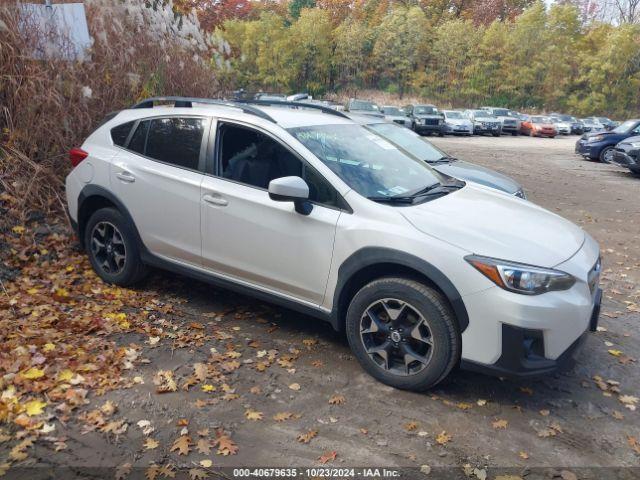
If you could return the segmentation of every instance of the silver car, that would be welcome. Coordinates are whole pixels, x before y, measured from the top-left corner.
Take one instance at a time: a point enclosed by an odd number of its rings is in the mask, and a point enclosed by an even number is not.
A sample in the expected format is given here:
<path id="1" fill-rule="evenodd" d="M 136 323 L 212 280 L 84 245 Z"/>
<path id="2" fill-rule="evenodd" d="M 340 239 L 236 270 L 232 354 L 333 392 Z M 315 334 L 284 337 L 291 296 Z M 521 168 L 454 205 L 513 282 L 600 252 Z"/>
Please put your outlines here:
<path id="1" fill-rule="evenodd" d="M 519 119 L 515 116 L 513 116 L 509 110 L 505 108 L 489 107 L 482 107 L 481 109 L 486 111 L 498 118 L 502 124 L 502 133 L 509 133 L 514 136 L 519 135 L 520 123 Z"/>
<path id="2" fill-rule="evenodd" d="M 469 119 L 464 116 L 463 112 L 455 110 L 444 110 L 443 112 L 445 120 L 445 133 L 457 135 L 466 135 L 471 136 L 473 133 L 473 123 Z"/>

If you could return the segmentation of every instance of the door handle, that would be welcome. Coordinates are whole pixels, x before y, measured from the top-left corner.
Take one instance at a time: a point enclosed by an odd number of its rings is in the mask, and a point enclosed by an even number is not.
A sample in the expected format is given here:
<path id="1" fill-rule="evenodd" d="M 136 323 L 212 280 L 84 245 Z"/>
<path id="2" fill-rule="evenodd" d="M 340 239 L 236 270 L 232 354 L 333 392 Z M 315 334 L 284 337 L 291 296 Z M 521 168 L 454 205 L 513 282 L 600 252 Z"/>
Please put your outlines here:
<path id="1" fill-rule="evenodd" d="M 116 177 L 122 181 L 127 183 L 131 183 L 135 182 L 135 178 L 130 172 L 124 171 L 116 174 Z"/>
<path id="2" fill-rule="evenodd" d="M 228 205 L 228 201 L 220 196 L 216 196 L 207 194 L 203 196 L 203 200 L 207 203 L 216 206 L 226 206 Z"/>

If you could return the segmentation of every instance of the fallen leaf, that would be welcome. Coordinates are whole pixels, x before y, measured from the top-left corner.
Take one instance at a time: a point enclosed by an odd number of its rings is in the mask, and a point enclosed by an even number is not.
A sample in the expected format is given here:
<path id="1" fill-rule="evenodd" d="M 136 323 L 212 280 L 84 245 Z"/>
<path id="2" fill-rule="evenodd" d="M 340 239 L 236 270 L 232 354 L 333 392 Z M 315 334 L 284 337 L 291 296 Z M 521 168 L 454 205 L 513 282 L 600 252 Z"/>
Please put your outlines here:
<path id="1" fill-rule="evenodd" d="M 217 453 L 224 456 L 233 455 L 237 454 L 238 448 L 231 438 L 221 430 L 216 431 L 216 439 L 213 440 L 213 447 L 217 446 Z"/>
<path id="2" fill-rule="evenodd" d="M 327 462 L 335 460 L 337 456 L 337 452 L 335 451 L 331 451 L 325 453 L 319 457 L 318 456 L 318 460 L 323 464 L 326 464 Z"/>
<path id="3" fill-rule="evenodd" d="M 43 377 L 45 373 L 44 374 L 44 370 L 34 367 L 32 367 L 27 370 L 26 371 L 21 373 L 21 376 L 26 379 L 31 380 L 37 379 Z"/>
<path id="4" fill-rule="evenodd" d="M 126 463 L 121 465 L 116 468 L 115 476 L 115 480 L 122 480 L 126 478 L 130 473 L 132 468 L 132 464 L 130 463 Z"/>
<path id="5" fill-rule="evenodd" d="M 273 416 L 273 419 L 277 422 L 282 422 L 290 419 L 293 417 L 293 413 L 289 412 L 279 412 Z"/>
<path id="6" fill-rule="evenodd" d="M 303 434 L 298 435 L 297 440 L 298 442 L 307 444 L 308 443 L 317 435 L 318 431 L 316 430 L 309 430 L 309 431 Z"/>
<path id="7" fill-rule="evenodd" d="M 258 421 L 263 419 L 263 413 L 261 412 L 250 409 L 249 409 L 245 411 L 245 417 L 250 420 L 254 421 Z"/>
<path id="8" fill-rule="evenodd" d="M 196 450 L 201 454 L 205 455 L 209 455 L 211 451 L 211 443 L 208 439 L 204 438 L 200 438 L 202 439 L 199 439 L 196 445 Z"/>
<path id="9" fill-rule="evenodd" d="M 519 457 L 526 460 L 527 459 L 529 459 L 529 457 L 528 453 L 524 451 L 520 451 L 519 453 Z"/>
<path id="10" fill-rule="evenodd" d="M 404 429 L 409 432 L 413 431 L 417 429 L 419 425 L 418 423 L 414 421 L 412 421 L 405 423 L 403 426 Z"/>
<path id="11" fill-rule="evenodd" d="M 289 385 L 289 387 L 291 390 L 298 391 L 302 388 L 301 387 L 298 383 L 293 383 Z"/>
<path id="12" fill-rule="evenodd" d="M 212 460 L 208 459 L 204 459 L 199 462 L 199 463 L 202 467 L 207 468 L 208 468 L 212 467 L 213 463 Z"/>
<path id="13" fill-rule="evenodd" d="M 337 395 L 337 394 L 332 396 L 329 400 L 329 404 L 334 405 L 341 405 L 345 403 L 346 401 L 345 397 L 342 395 Z"/>
<path id="14" fill-rule="evenodd" d="M 451 441 L 451 436 L 444 430 L 438 434 L 436 438 L 436 442 L 441 445 L 444 445 Z"/>
<path id="15" fill-rule="evenodd" d="M 151 450 L 156 448 L 159 446 L 159 442 L 151 437 L 147 437 L 145 443 L 142 445 L 144 446 L 146 450 Z"/>
<path id="16" fill-rule="evenodd" d="M 40 400 L 32 400 L 24 404 L 25 410 L 28 416 L 34 416 L 42 414 L 43 410 L 47 403 Z"/>
<path id="17" fill-rule="evenodd" d="M 191 440 L 189 436 L 185 435 L 180 435 L 174 442 L 170 450 L 172 452 L 177 450 L 179 455 L 188 455 L 190 451 Z"/>
<path id="18" fill-rule="evenodd" d="M 508 421 L 503 419 L 500 419 L 493 422 L 492 425 L 494 429 L 506 429 L 508 425 Z"/>
<path id="19" fill-rule="evenodd" d="M 203 480 L 207 478 L 208 478 L 208 473 L 205 471 L 201 469 L 195 468 L 193 468 L 188 471 L 190 480 Z"/>

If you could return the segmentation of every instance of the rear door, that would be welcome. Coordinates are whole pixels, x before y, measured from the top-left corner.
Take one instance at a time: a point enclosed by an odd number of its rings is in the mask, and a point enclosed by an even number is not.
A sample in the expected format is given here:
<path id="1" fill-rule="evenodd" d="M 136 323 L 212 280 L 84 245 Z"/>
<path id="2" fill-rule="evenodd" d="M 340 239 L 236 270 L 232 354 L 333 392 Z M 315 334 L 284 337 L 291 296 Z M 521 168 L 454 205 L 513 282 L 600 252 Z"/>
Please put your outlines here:
<path id="1" fill-rule="evenodd" d="M 201 263 L 200 210 L 200 194 L 210 119 L 203 117 L 182 115 L 148 118 L 137 122 L 128 140 L 111 164 L 111 186 L 118 197 L 129 210 L 143 242 L 150 252 L 165 258 L 197 265 Z"/>

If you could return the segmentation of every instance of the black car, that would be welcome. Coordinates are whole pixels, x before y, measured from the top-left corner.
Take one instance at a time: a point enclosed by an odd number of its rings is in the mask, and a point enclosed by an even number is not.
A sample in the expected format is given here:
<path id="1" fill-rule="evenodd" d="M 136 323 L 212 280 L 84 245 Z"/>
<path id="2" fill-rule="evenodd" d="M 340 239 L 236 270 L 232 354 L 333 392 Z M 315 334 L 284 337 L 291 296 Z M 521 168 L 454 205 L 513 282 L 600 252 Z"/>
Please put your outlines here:
<path id="1" fill-rule="evenodd" d="M 626 139 L 617 144 L 613 152 L 612 163 L 628 168 L 632 172 L 636 174 L 640 174 L 640 136 L 634 136 Z"/>
<path id="2" fill-rule="evenodd" d="M 598 160 L 604 163 L 611 163 L 613 160 L 614 151 L 617 144 L 622 141 L 631 137 L 640 135 L 640 119 L 632 119 L 624 122 L 617 127 L 610 131 L 604 131 L 593 133 L 585 133 L 577 142 L 575 148 L 575 153 L 579 154 L 586 158 L 594 160 Z"/>
<path id="3" fill-rule="evenodd" d="M 407 105 L 402 108 L 411 120 L 411 127 L 416 133 L 423 134 L 431 134 L 435 133 L 440 136 L 444 136 L 446 125 L 445 127 L 444 115 L 433 105 L 426 104 L 422 105 Z"/>

